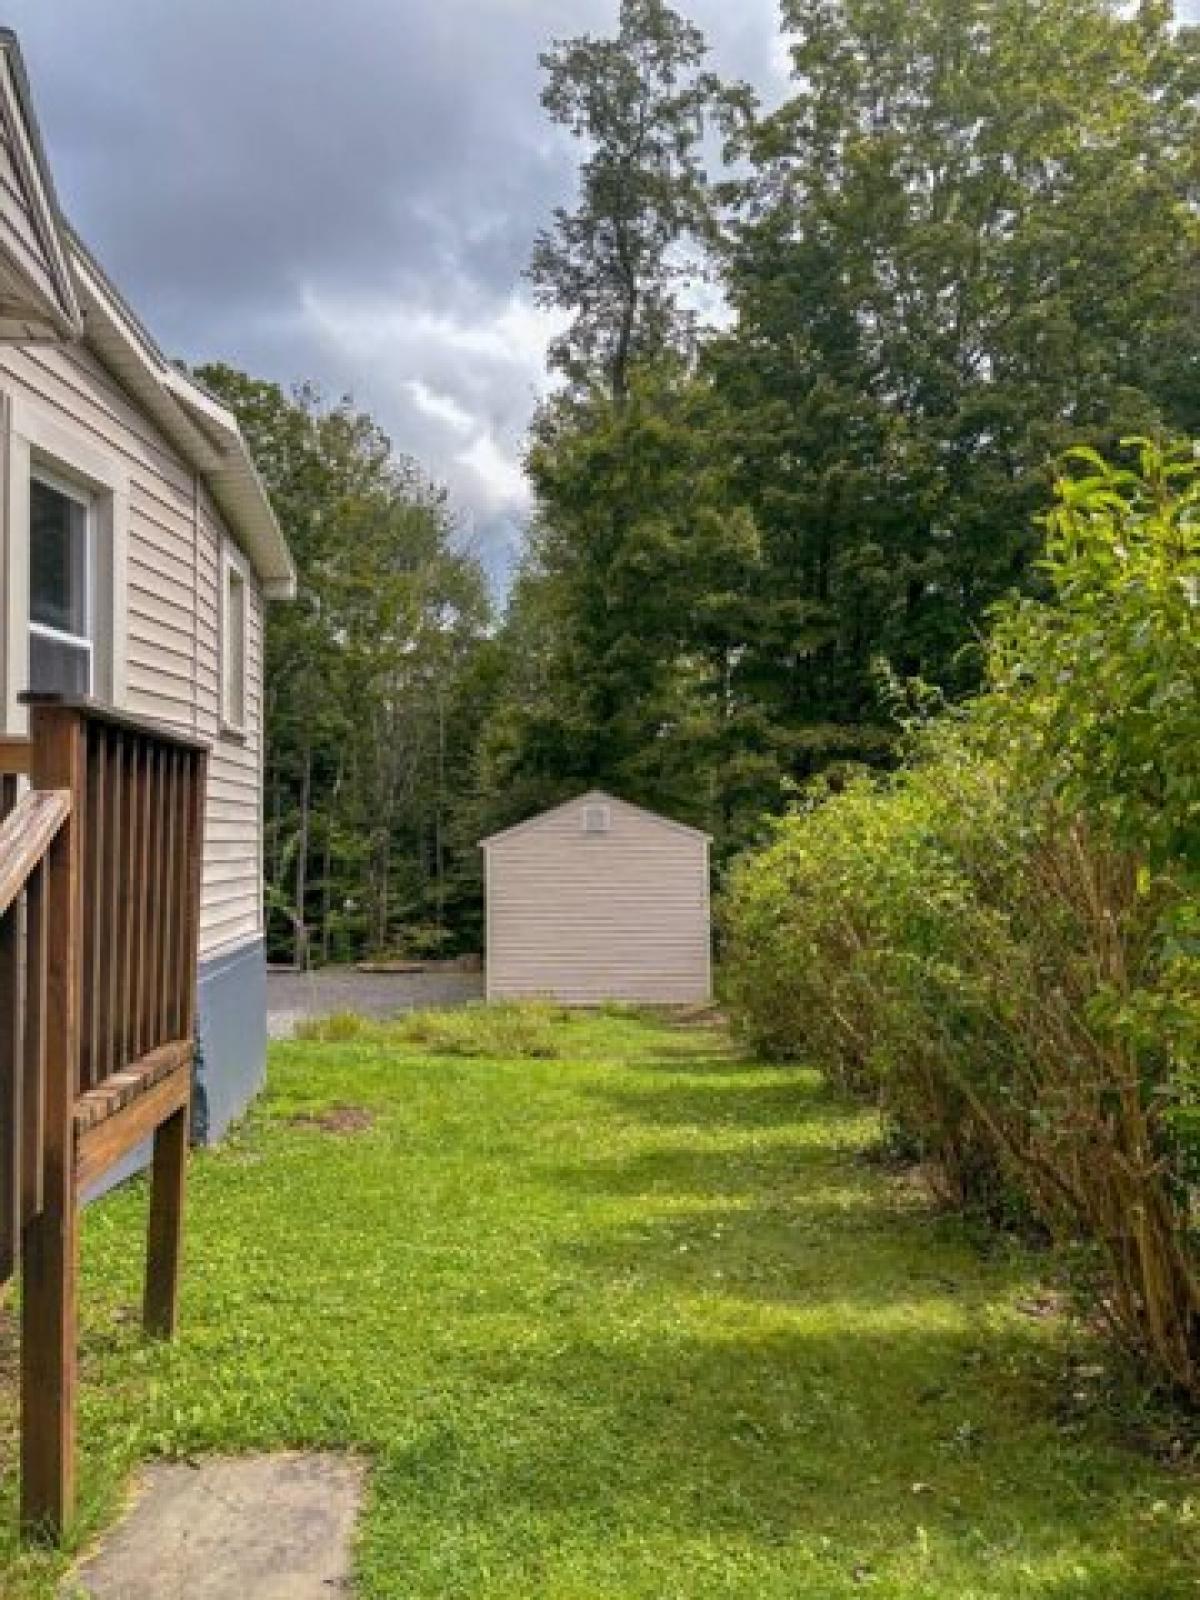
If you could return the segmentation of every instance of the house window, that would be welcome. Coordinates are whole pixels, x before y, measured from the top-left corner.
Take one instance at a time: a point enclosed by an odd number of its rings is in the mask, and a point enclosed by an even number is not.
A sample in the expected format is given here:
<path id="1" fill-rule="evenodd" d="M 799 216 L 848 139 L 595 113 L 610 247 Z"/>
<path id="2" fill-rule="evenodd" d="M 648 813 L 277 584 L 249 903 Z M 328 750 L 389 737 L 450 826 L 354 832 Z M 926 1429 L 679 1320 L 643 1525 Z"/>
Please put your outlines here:
<path id="1" fill-rule="evenodd" d="M 35 692 L 89 695 L 93 692 L 94 650 L 92 614 L 92 507 L 85 492 L 41 476 L 32 478 L 30 485 L 29 686 Z"/>
<path id="2" fill-rule="evenodd" d="M 247 663 L 247 591 L 245 575 L 234 559 L 227 555 L 224 565 L 224 583 L 222 629 L 223 644 L 222 667 L 223 680 L 222 697 L 222 718 L 225 730 L 238 734 L 245 732 L 247 693 L 246 679 Z"/>

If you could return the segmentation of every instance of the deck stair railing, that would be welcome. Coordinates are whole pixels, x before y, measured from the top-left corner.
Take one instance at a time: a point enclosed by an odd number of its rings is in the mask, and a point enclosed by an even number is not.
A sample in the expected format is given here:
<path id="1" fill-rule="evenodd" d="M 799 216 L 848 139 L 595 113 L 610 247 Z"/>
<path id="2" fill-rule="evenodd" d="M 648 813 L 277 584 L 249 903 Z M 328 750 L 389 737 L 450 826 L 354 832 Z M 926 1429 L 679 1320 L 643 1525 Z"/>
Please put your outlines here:
<path id="1" fill-rule="evenodd" d="M 115 1166 L 154 1139 L 143 1322 L 149 1334 L 171 1338 L 176 1326 L 194 1037 L 206 746 L 88 701 L 31 696 L 29 740 L 0 740 L 0 1283 L 21 1271 L 21 1516 L 29 1533 L 58 1538 L 71 1520 L 74 1496 L 78 1216 L 81 1199 Z"/>

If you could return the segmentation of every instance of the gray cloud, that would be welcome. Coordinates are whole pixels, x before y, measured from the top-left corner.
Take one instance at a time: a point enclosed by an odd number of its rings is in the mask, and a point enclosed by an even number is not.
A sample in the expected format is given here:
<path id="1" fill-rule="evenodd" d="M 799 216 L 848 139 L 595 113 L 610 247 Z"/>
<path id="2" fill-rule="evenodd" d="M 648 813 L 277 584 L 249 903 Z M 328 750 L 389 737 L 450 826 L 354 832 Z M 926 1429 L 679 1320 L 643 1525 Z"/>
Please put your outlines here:
<path id="1" fill-rule="evenodd" d="M 494 568 L 503 570 L 517 546 L 528 497 L 519 466 L 522 437 L 542 382 L 549 321 L 535 310 L 521 276 L 533 235 L 552 207 L 571 193 L 575 153 L 540 112 L 538 53 L 555 36 L 612 26 L 616 0 L 180 0 L 58 0 L 12 0 L 9 15 L 22 40 L 65 209 L 168 350 L 191 359 L 224 358 L 283 381 L 311 377 L 333 395 L 348 391 L 382 420 L 397 444 L 446 482 Z M 775 37 L 773 0 L 704 0 L 694 10 L 711 32 L 723 70 L 769 79 Z"/>
<path id="2" fill-rule="evenodd" d="M 347 391 L 380 418 L 398 445 L 446 482 L 495 571 L 504 571 L 518 544 L 528 496 L 519 468 L 521 439 L 542 383 L 548 320 L 537 312 L 520 277 L 536 228 L 571 191 L 575 152 L 539 111 L 537 54 L 554 37 L 611 27 L 617 0 L 172 0 L 10 0 L 8 20 L 21 37 L 64 207 L 168 350 L 191 359 L 224 358 L 285 382 L 312 377 L 334 396 Z M 708 32 L 718 69 L 776 93 L 784 71 L 774 0 L 695 0 L 684 6 Z"/>

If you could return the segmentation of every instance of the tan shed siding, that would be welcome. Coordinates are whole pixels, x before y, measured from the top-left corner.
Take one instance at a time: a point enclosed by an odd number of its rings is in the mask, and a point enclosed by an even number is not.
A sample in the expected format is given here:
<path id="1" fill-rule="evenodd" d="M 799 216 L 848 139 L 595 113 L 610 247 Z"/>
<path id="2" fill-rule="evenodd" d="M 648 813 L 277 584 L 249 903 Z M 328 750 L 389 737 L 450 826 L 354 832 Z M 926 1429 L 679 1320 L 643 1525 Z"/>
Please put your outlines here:
<path id="1" fill-rule="evenodd" d="M 582 823 L 583 801 L 555 811 L 487 847 L 489 996 L 495 999 L 546 994 L 577 1005 L 615 999 L 669 1003 L 704 1001 L 711 991 L 707 839 L 617 801 L 608 801 L 612 826 L 607 834 L 585 834 Z"/>
<path id="2" fill-rule="evenodd" d="M 254 677 L 261 669 L 263 612 L 259 585 L 252 579 L 248 585 L 248 663 L 252 679 L 247 701 L 247 731 L 243 742 L 222 737 L 219 723 L 221 516 L 194 475 L 83 346 L 0 347 L 0 382 L 99 451 L 119 459 L 129 478 L 126 599 L 125 705 L 133 712 L 197 734 L 211 743 L 201 941 L 202 956 L 249 941 L 261 932 L 261 691 Z"/>

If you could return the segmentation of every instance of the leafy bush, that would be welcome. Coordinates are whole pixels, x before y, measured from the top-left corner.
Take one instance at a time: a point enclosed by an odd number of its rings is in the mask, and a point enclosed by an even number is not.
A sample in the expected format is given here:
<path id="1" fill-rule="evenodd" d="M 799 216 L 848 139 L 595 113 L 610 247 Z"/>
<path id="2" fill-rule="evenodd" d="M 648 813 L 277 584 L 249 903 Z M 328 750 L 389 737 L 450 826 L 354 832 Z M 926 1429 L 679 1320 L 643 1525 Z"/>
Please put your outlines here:
<path id="1" fill-rule="evenodd" d="M 1079 452 L 1087 475 L 1064 478 L 1049 529 L 1045 569 L 1052 601 L 1014 605 L 999 618 L 990 651 L 988 691 L 962 713 L 947 714 L 914 735 L 910 764 L 886 781 L 857 780 L 838 794 L 816 793 L 734 877 L 726 909 L 732 1009 L 757 1042 L 810 1058 L 850 1089 L 877 1095 L 906 1138 L 927 1154 L 949 1199 L 996 1209 L 1016 1200 L 1090 1264 L 1094 1299 L 1117 1335 L 1173 1381 L 1200 1398 L 1200 1255 L 1194 1222 L 1200 1156 L 1197 1080 L 1200 1044 L 1200 477 L 1193 456 L 1143 446 L 1136 474 Z"/>

